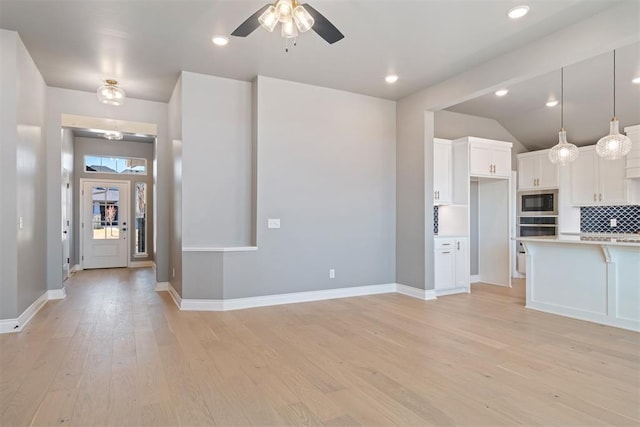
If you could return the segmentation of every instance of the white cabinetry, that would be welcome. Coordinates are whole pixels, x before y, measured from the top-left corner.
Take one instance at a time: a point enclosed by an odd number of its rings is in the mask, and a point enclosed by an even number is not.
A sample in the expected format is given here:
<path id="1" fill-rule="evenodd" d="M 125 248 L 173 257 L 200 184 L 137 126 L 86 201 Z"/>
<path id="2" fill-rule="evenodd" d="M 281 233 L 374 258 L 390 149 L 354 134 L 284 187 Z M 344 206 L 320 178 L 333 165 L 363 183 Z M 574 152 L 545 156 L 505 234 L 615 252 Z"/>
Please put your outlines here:
<path id="1" fill-rule="evenodd" d="M 518 155 L 518 190 L 531 190 L 557 188 L 559 187 L 559 179 L 558 166 L 551 163 L 548 157 L 549 150 L 543 150 Z"/>
<path id="2" fill-rule="evenodd" d="M 638 203 L 640 196 L 638 189 L 638 181 L 626 179 L 626 159 L 610 160 L 600 158 L 597 154 L 594 146 L 580 147 L 579 157 L 571 165 L 571 201 L 574 206 L 615 205 Z"/>
<path id="3" fill-rule="evenodd" d="M 627 127 L 624 128 L 625 132 L 632 142 L 632 149 L 630 153 L 626 155 L 626 178 L 640 178 L 640 124 L 635 126 Z"/>
<path id="4" fill-rule="evenodd" d="M 471 176 L 486 177 L 494 177 L 509 178 L 511 173 L 511 143 L 489 140 L 478 138 L 469 138 L 469 173 Z"/>
<path id="5" fill-rule="evenodd" d="M 436 295 L 444 295 L 454 293 L 468 292 L 469 284 L 469 264 L 467 244 L 467 238 L 435 238 L 434 263 L 434 278 Z"/>
<path id="6" fill-rule="evenodd" d="M 452 146 L 450 140 L 439 139 L 435 138 L 434 143 L 433 167 L 434 173 L 434 205 L 451 204 L 452 200 Z"/>

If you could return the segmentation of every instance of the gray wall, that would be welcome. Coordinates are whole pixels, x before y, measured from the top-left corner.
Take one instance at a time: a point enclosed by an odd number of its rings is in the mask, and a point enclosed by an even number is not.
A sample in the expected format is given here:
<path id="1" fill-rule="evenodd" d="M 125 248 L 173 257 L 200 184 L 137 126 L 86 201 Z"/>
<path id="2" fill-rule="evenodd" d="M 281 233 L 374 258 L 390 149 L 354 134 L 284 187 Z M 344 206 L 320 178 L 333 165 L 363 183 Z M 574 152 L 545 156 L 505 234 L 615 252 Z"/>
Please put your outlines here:
<path id="1" fill-rule="evenodd" d="M 45 203 L 45 121 L 46 85 L 17 33 L 0 30 L 0 82 L 2 89 L 0 96 L 1 126 L 0 130 L 1 174 L 0 185 L 2 229 L 0 233 L 0 319 L 16 318 L 46 291 L 46 229 L 47 215 Z M 18 227 L 18 218 L 22 218 L 22 228 Z M 60 270 L 61 256 L 57 261 Z"/>
<path id="2" fill-rule="evenodd" d="M 170 172 L 170 215 L 169 242 L 170 246 L 169 267 L 169 281 L 178 294 L 182 296 L 182 75 L 176 83 L 172 96 L 168 104 L 168 128 L 171 153 Z"/>
<path id="3" fill-rule="evenodd" d="M 259 76 L 257 80 L 257 195 L 257 252 L 224 253 L 224 298 L 231 298 L 390 283 L 395 283 L 395 102 L 339 91 L 268 78 Z M 281 229 L 267 229 L 267 218 L 280 218 Z M 336 279 L 329 279 L 328 271 L 331 267 L 336 270 Z"/>
<path id="4" fill-rule="evenodd" d="M 73 184 L 73 209 L 75 221 L 74 240 L 74 248 L 80 248 L 80 239 L 81 235 L 80 226 L 81 222 L 80 205 L 81 190 L 80 179 L 98 179 L 128 181 L 130 185 L 129 209 L 130 213 L 128 220 L 130 234 L 130 261 L 137 261 L 152 260 L 153 248 L 152 230 L 154 230 L 153 175 L 151 170 L 154 156 L 154 147 L 152 143 L 124 141 L 110 141 L 100 138 L 74 137 L 74 167 L 75 171 Z M 86 155 L 143 158 L 147 159 L 147 175 L 129 175 L 94 173 L 86 173 L 84 165 L 84 159 Z M 147 204 L 148 208 L 147 217 L 147 256 L 134 256 L 135 239 L 133 239 L 135 227 L 135 186 L 136 182 L 145 182 L 147 186 Z M 79 264 L 79 252 L 75 250 L 73 264 Z"/>

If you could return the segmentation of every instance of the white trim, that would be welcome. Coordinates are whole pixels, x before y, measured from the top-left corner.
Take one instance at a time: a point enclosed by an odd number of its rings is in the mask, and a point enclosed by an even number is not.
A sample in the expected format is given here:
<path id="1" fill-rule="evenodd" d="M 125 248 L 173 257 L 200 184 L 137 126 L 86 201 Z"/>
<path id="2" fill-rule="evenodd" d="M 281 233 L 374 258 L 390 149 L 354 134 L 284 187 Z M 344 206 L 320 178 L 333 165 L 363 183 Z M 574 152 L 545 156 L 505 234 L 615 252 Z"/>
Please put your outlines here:
<path id="1" fill-rule="evenodd" d="M 0 333 L 20 332 L 24 327 L 46 303 L 48 299 L 48 292 L 44 292 L 41 296 L 34 301 L 17 319 L 6 319 L 0 320 Z"/>
<path id="2" fill-rule="evenodd" d="M 434 290 L 429 290 L 421 289 L 410 286 L 400 284 L 396 284 L 396 292 L 404 295 L 423 300 L 434 300 L 438 298 Z"/>
<path id="3" fill-rule="evenodd" d="M 155 285 L 155 291 L 168 291 L 169 289 L 170 283 L 168 282 L 156 282 Z"/>
<path id="4" fill-rule="evenodd" d="M 640 321 L 627 319 L 610 317 L 604 314 L 577 309 L 560 305 L 533 301 L 526 304 L 526 308 L 556 315 L 597 323 L 620 328 L 637 332 L 640 332 Z"/>
<path id="5" fill-rule="evenodd" d="M 254 251 L 258 250 L 258 246 L 249 246 L 243 247 L 237 246 L 239 247 L 183 247 L 182 250 L 184 252 L 235 252 Z"/>
<path id="6" fill-rule="evenodd" d="M 476 283 L 481 282 L 480 277 L 479 275 L 471 275 L 470 278 L 470 283 Z"/>
<path id="7" fill-rule="evenodd" d="M 129 268 L 144 268 L 153 267 L 154 265 L 153 261 L 146 260 L 144 261 L 129 261 L 128 269 Z"/>
<path id="8" fill-rule="evenodd" d="M 157 272 L 157 267 L 155 261 L 151 261 L 152 265 L 153 266 L 151 266 L 153 270 Z"/>
<path id="9" fill-rule="evenodd" d="M 167 291 L 168 291 L 171 297 L 178 308 L 178 309 L 182 310 L 182 299 L 175 289 L 173 287 L 170 282 L 166 282 L 168 283 L 168 287 Z"/>
<path id="10" fill-rule="evenodd" d="M 71 268 L 70 272 L 73 273 L 77 272 L 82 270 L 82 266 L 81 268 L 80 264 L 76 264 Z"/>
<path id="11" fill-rule="evenodd" d="M 435 293 L 438 297 L 442 296 L 458 294 L 467 293 L 469 293 L 469 289 L 465 287 L 461 287 L 457 288 L 437 290 L 436 289 Z"/>
<path id="12" fill-rule="evenodd" d="M 62 288 L 58 289 L 48 290 L 47 292 L 47 296 L 48 300 L 57 300 L 64 299 L 66 296 L 66 291 L 64 285 Z"/>

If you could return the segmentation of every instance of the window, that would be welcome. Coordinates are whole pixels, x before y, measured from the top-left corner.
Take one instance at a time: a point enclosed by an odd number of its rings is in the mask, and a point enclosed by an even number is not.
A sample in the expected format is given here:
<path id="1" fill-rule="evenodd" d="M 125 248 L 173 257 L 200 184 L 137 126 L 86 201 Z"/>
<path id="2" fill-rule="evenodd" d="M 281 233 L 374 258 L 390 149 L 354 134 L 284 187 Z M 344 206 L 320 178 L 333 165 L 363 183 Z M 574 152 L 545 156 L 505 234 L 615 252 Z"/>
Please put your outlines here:
<path id="1" fill-rule="evenodd" d="M 115 174 L 147 175 L 147 160 L 140 158 L 131 158 L 109 157 L 87 155 L 85 158 L 85 172 L 90 173 Z"/>
<path id="2" fill-rule="evenodd" d="M 135 211 L 136 215 L 135 228 L 135 250 L 134 255 L 141 256 L 147 254 L 146 249 L 146 219 L 147 209 L 146 211 L 147 203 L 146 192 L 147 184 L 139 182 L 135 184 Z"/>
<path id="3" fill-rule="evenodd" d="M 93 214 L 92 219 L 92 226 L 93 234 L 92 238 L 95 240 L 114 239 L 119 239 L 120 235 L 119 220 L 118 216 L 119 208 L 119 188 L 96 187 L 92 187 Z"/>

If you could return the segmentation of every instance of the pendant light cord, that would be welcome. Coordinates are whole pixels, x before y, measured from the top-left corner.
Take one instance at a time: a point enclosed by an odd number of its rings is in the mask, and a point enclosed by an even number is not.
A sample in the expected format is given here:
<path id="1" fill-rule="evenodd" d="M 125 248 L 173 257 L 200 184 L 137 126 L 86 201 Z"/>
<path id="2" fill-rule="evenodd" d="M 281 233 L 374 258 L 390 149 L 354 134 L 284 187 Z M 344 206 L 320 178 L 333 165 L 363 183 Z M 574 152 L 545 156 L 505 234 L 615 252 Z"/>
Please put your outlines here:
<path id="1" fill-rule="evenodd" d="M 614 48 L 613 55 L 613 118 L 615 121 L 616 115 L 616 51 Z"/>
<path id="2" fill-rule="evenodd" d="M 564 69 L 562 66 L 561 71 L 561 129 L 564 130 L 564 79 L 563 75 L 564 71 Z"/>

